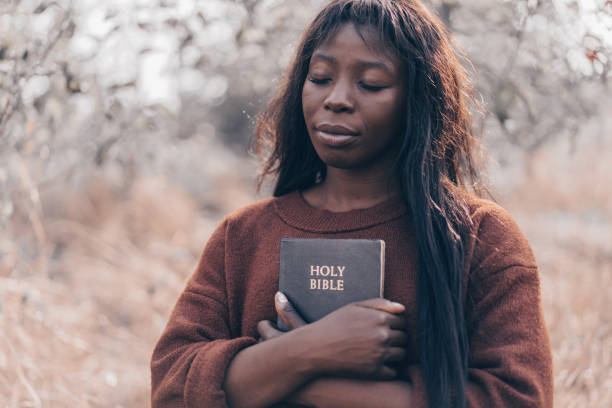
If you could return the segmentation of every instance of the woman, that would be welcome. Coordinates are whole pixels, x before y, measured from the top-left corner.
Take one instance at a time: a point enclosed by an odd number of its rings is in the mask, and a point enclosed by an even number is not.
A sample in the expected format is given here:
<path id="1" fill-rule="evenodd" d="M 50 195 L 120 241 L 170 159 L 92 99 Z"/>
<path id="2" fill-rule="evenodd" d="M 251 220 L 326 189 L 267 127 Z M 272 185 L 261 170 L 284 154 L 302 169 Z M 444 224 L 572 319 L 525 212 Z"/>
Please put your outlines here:
<path id="1" fill-rule="evenodd" d="M 473 139 L 470 132 L 466 78 L 440 22 L 416 0 L 335 0 L 325 7 L 306 31 L 282 88 L 258 121 L 257 135 L 259 148 L 270 141 L 272 148 L 263 172 L 278 177 L 273 198 L 253 204 L 228 216 L 211 236 L 195 272 L 177 304 L 152 357 L 153 406 L 208 406 L 255 407 L 296 404 L 324 407 L 519 407 L 552 406 L 551 352 L 541 310 L 538 273 L 533 255 L 520 230 L 504 210 L 467 192 L 468 182 L 475 184 L 477 173 L 472 163 Z M 359 238 L 382 239 L 386 242 L 385 297 L 348 305 L 313 323 L 305 324 L 277 290 L 279 239 L 284 238 Z M 278 313 L 293 330 L 280 333 L 271 322 Z"/>

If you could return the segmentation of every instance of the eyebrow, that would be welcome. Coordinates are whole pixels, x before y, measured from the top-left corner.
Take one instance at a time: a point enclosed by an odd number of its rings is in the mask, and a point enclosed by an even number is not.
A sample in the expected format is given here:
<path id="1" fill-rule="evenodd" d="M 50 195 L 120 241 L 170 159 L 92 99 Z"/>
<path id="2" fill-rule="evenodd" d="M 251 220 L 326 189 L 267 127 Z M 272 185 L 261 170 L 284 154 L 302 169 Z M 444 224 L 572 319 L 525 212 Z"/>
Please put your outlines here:
<path id="1" fill-rule="evenodd" d="M 392 75 L 391 69 L 387 65 L 382 62 L 378 61 L 359 61 L 358 66 L 363 69 L 374 68 L 380 69 Z M 336 58 L 332 56 L 324 54 L 318 52 L 313 55 L 311 59 L 321 59 L 328 62 L 332 63 L 336 63 Z"/>

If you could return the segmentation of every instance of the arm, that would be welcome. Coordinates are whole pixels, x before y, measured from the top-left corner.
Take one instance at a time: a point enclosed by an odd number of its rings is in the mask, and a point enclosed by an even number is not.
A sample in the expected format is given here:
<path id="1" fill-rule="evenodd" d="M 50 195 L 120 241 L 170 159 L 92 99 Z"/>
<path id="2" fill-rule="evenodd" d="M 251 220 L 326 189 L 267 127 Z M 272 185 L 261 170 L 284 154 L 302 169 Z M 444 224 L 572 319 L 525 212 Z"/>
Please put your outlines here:
<path id="1" fill-rule="evenodd" d="M 486 401 L 513 401 L 513 406 L 520 407 L 534 406 L 541 407 L 552 407 L 552 360 L 549 340 L 542 314 L 538 270 L 532 266 L 521 266 L 517 265 L 506 268 L 474 284 L 476 294 L 468 327 L 470 335 L 472 355 L 470 359 L 469 381 L 472 386 L 468 398 L 471 407 L 483 407 L 487 405 Z"/>
<path id="2" fill-rule="evenodd" d="M 284 399 L 308 381 L 323 375 L 346 375 L 374 379 L 389 379 L 395 377 L 395 370 L 385 364 L 401 360 L 406 354 L 401 346 L 405 343 L 405 334 L 400 329 L 404 327 L 404 320 L 395 314 L 405 311 L 403 306 L 383 299 L 373 299 L 344 306 L 314 324 L 304 324 L 300 317 L 300 326 L 289 323 L 289 327 L 297 327 L 285 334 L 275 329 L 269 321 L 262 322 L 257 326 L 265 341 L 239 352 L 230 365 L 225 382 L 229 402 L 232 407 L 263 407 Z M 286 307 L 290 304 L 283 295 L 278 293 L 275 299 L 278 306 L 279 298 Z"/>
<path id="3" fill-rule="evenodd" d="M 268 406 L 282 400 L 314 376 L 341 373 L 373 378 L 392 378 L 396 373 L 384 364 L 403 358 L 403 349 L 397 346 L 405 341 L 403 333 L 393 328 L 403 326 L 403 320 L 395 315 L 355 304 L 342 308 L 315 324 L 303 327 L 265 344 L 257 344 L 253 337 L 235 337 L 232 332 L 225 287 L 225 249 L 226 223 L 214 232 L 204 251 L 196 271 L 176 304 L 165 330 L 154 351 L 151 364 L 152 382 L 152 407 L 222 407 L 230 405 L 234 407 L 255 407 Z M 403 311 L 403 306 L 379 299 L 374 301 L 394 305 Z M 337 352 L 348 346 L 351 352 Z"/>
<path id="4" fill-rule="evenodd" d="M 166 328 L 154 350 L 151 363 L 152 385 L 152 407 L 159 407 L 257 407 L 268 406 L 281 400 L 309 380 L 312 372 L 309 360 L 303 358 L 306 345 L 299 331 L 258 345 L 254 337 L 235 337 L 231 326 L 225 279 L 225 251 L 227 231 L 227 221 L 214 231 L 203 252 L 195 272 L 175 305 Z"/>
<path id="5" fill-rule="evenodd" d="M 550 345 L 542 313 L 539 276 L 534 257 L 527 241 L 516 224 L 504 210 L 496 206 L 487 208 L 485 214 L 477 212 L 474 217 L 478 234 L 472 249 L 466 298 L 466 321 L 470 345 L 468 366 L 467 405 L 472 408 L 505 406 L 518 407 L 551 407 L 553 398 L 552 367 Z M 428 407 L 422 370 L 418 364 L 408 367 L 407 377 L 413 385 L 413 403 L 415 407 Z"/>
<path id="6" fill-rule="evenodd" d="M 480 293 L 476 302 L 471 308 L 468 324 L 470 347 L 468 378 L 466 389 L 467 407 L 478 408 L 504 406 L 521 407 L 552 407 L 552 376 L 550 348 L 539 304 L 539 293 L 537 283 L 537 269 L 523 266 L 516 266 L 497 272 L 498 276 L 494 276 L 478 284 Z M 413 365 L 407 368 L 407 375 L 414 387 L 413 400 L 413 407 L 428 407 L 428 402 L 421 365 Z"/>
<path id="7" fill-rule="evenodd" d="M 286 401 L 304 406 L 312 406 L 329 408 L 350 406 L 366 408 L 371 407 L 408 407 L 411 396 L 411 386 L 406 382 L 398 380 L 392 381 L 381 381 L 334 377 L 319 377 L 309 383 L 290 396 Z M 276 311 L 290 329 L 299 329 L 305 327 L 307 324 L 288 301 L 281 292 L 276 294 L 275 301 Z M 262 321 L 258 326 L 258 330 L 264 343 L 287 336 L 295 331 L 294 330 L 286 334 L 276 329 L 270 321 Z M 376 299 L 371 305 L 389 313 L 403 313 L 403 307 L 398 307 L 381 299 Z"/>
<path id="8" fill-rule="evenodd" d="M 229 366 L 223 387 L 227 394 L 228 404 L 232 407 L 266 407 L 285 398 L 312 378 L 315 374 L 315 367 L 311 366 L 307 349 L 308 344 L 303 342 L 300 331 L 296 330 L 284 336 L 280 336 L 245 349 L 236 355 Z M 305 344 L 301 348 L 300 344 Z"/>
<path id="9" fill-rule="evenodd" d="M 349 406 L 363 408 L 378 408 L 382 407 L 389 408 L 411 408 L 412 388 L 408 382 L 398 380 L 388 381 L 376 381 L 329 377 L 315 380 L 304 387 L 290 398 L 289 401 L 324 408 L 341 408 Z"/>
<path id="10" fill-rule="evenodd" d="M 226 406 L 226 397 L 222 385 L 226 370 L 233 357 L 241 350 L 257 342 L 254 338 L 232 336 L 229 319 L 229 313 L 225 290 L 225 240 L 227 221 L 216 229 L 210 238 L 203 252 L 195 272 L 175 305 L 166 327 L 153 352 L 151 364 L 152 398 L 152 407 L 195 407 L 208 406 L 221 407 Z"/>

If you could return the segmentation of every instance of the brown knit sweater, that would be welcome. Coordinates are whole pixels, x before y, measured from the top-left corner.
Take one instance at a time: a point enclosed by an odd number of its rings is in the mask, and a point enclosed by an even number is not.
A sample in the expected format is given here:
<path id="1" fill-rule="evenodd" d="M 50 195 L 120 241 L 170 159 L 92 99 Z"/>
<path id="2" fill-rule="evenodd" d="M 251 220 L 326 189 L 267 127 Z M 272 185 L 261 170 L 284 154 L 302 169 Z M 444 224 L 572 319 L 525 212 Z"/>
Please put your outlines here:
<path id="1" fill-rule="evenodd" d="M 357 238 L 380 239 L 386 241 L 385 298 L 405 304 L 409 342 L 403 378 L 413 385 L 413 407 L 428 407 L 423 375 L 420 367 L 417 341 L 416 280 L 417 274 L 416 247 L 406 206 L 399 197 L 367 209 L 336 213 L 310 207 L 297 192 L 284 196 L 255 203 L 228 216 L 212 235 L 204 250 L 196 270 L 176 304 L 152 357 L 152 401 L 154 407 L 226 407 L 227 403 L 222 385 L 227 367 L 235 354 L 257 341 L 256 325 L 260 320 L 276 318 L 273 300 L 277 287 L 280 238 Z M 468 403 L 469 407 L 552 407 L 552 375 L 550 346 L 542 314 L 538 271 L 533 254 L 525 238 L 511 217 L 497 205 L 481 199 L 469 198 L 475 232 L 467 247 L 466 268 L 466 315 L 470 346 L 469 362 Z"/>

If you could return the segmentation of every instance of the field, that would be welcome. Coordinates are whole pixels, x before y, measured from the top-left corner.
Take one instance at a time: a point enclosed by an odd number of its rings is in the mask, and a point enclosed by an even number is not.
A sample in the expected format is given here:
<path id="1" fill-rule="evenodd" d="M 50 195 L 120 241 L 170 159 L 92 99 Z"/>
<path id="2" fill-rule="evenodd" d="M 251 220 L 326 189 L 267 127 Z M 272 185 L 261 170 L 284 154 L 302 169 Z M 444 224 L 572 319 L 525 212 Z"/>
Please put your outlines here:
<path id="1" fill-rule="evenodd" d="M 51 407 L 149 407 L 149 361 L 152 349 L 213 228 L 229 212 L 268 194 L 256 195 L 253 180 L 256 164 L 241 152 L 259 113 L 281 82 L 278 77 L 289 63 L 303 27 L 325 0 L 221 0 L 55 1 L 15 0 L 0 2 L 0 408 Z M 612 127 L 610 82 L 612 54 L 612 0 L 499 1 L 423 0 L 445 23 L 472 60 L 475 97 L 481 102 L 482 116 L 474 112 L 475 132 L 483 137 L 493 159 L 489 166 L 493 197 L 513 215 L 529 239 L 540 267 L 543 307 L 553 349 L 556 407 L 612 408 L 612 191 L 611 187 Z"/>
<path id="2" fill-rule="evenodd" d="M 162 178 L 137 179 L 127 190 L 114 187 L 108 174 L 89 174 L 86 186 L 55 185 L 40 192 L 40 209 L 18 211 L 0 238 L 0 407 L 143 407 L 149 405 L 149 357 L 174 302 L 194 266 L 210 232 L 224 214 L 256 198 L 249 179 L 229 176 L 219 179 L 214 187 L 215 195 L 194 198 Z M 533 155 L 525 181 L 499 195 L 498 200 L 509 209 L 530 239 L 541 268 L 544 310 L 554 352 L 556 407 L 608 407 L 612 405 L 612 337 L 610 288 L 612 284 L 612 192 L 605 188 L 605 178 L 611 168 L 592 168 L 591 158 L 595 151 L 612 151 L 606 144 L 568 156 L 561 148 L 544 150 Z M 252 174 L 251 164 L 233 174 Z"/>

